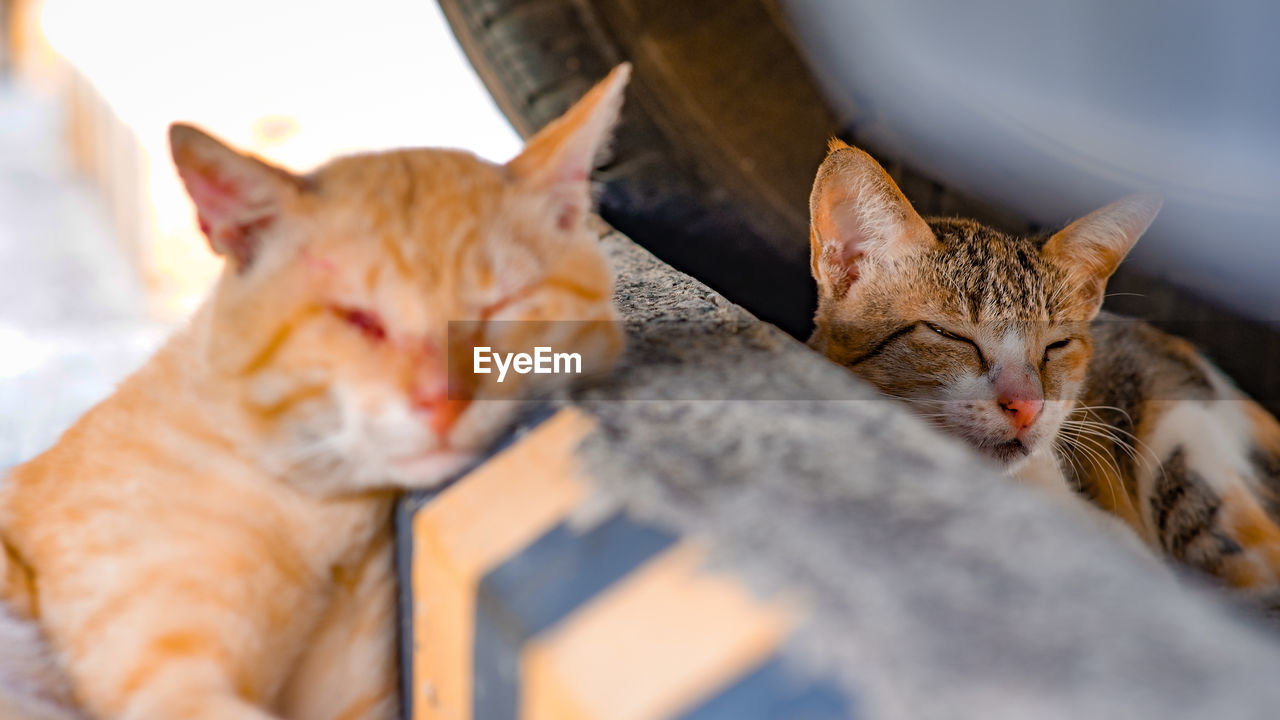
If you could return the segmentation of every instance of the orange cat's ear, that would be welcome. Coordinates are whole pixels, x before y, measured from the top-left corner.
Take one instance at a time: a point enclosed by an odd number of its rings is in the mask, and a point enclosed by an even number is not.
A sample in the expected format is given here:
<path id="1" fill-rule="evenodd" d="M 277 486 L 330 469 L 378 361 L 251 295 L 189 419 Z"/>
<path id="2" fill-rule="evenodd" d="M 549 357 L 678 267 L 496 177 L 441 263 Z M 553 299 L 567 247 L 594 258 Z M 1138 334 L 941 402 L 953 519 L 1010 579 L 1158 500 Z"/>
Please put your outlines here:
<path id="1" fill-rule="evenodd" d="M 930 227 L 916 212 L 894 182 L 878 163 L 866 153 L 839 140 L 831 140 L 830 153 L 819 169 L 810 199 L 811 221 L 811 269 L 823 296 L 841 298 L 859 277 L 869 259 L 893 260 L 931 245 L 936 241 Z"/>
<path id="2" fill-rule="evenodd" d="M 617 122 L 630 72 L 630 64 L 624 63 L 615 68 L 568 111 L 545 127 L 531 139 L 524 150 L 505 167 L 516 181 L 535 191 L 550 194 L 555 204 L 555 220 L 558 227 L 566 230 L 577 226 L 590 207 L 589 175 L 605 152 L 613 128 Z"/>
<path id="3" fill-rule="evenodd" d="M 1063 269 L 1078 282 L 1082 290 L 1100 307 L 1106 282 L 1139 238 L 1153 222 L 1163 203 L 1161 195 L 1147 193 L 1128 196 L 1073 222 L 1047 240 L 1042 249 L 1043 255 Z"/>
<path id="4" fill-rule="evenodd" d="M 169 130 L 171 152 L 179 174 L 196 208 L 200 226 L 217 254 L 227 256 L 240 271 L 249 266 L 255 256 L 262 231 L 275 221 L 298 189 L 299 181 L 291 174 L 255 158 L 238 152 L 209 135 L 189 125 L 174 123 Z"/>

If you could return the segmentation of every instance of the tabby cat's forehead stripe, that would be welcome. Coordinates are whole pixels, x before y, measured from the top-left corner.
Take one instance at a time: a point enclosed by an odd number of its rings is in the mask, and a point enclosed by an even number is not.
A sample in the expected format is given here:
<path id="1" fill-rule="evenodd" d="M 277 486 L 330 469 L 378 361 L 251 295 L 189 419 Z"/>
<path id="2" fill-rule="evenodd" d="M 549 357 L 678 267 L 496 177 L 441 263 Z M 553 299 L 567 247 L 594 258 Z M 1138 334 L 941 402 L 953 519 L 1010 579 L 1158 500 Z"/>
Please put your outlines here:
<path id="1" fill-rule="evenodd" d="M 1017 321 L 1042 322 L 1047 319 L 1042 309 L 1049 305 L 1048 283 L 1053 269 L 1041 256 L 1034 240 L 1007 235 L 972 221 L 953 219 L 934 219 L 929 221 L 939 244 L 930 267 L 933 283 L 937 288 L 952 293 L 955 307 L 962 308 L 970 322 L 996 323 Z M 1055 309 L 1048 306 L 1049 314 Z"/>

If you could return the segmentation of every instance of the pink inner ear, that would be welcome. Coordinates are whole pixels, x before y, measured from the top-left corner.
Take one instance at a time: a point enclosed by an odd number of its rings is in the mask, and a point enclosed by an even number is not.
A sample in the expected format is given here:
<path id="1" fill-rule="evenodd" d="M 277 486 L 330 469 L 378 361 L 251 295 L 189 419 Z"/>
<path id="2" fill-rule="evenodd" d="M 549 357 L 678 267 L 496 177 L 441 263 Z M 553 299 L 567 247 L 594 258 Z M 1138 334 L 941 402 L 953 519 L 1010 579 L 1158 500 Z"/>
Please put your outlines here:
<path id="1" fill-rule="evenodd" d="M 208 228 L 235 222 L 243 204 L 242 189 L 238 184 L 226 177 L 218 178 L 210 167 L 198 170 L 190 169 L 180 169 L 180 174 L 197 209 L 202 228 L 207 234 Z"/>
<path id="2" fill-rule="evenodd" d="M 864 257 L 868 238 L 862 227 L 860 219 L 849 209 L 854 198 L 842 197 L 837 201 L 825 203 L 816 219 L 819 233 L 827 247 L 824 253 L 830 262 L 834 262 L 850 281 L 857 278 L 857 263 Z"/>
<path id="3" fill-rule="evenodd" d="M 844 270 L 846 282 L 852 283 L 857 280 L 859 276 L 858 262 L 864 257 L 864 253 L 846 246 L 841 258 L 841 266 Z"/>
<path id="4" fill-rule="evenodd" d="M 232 258 L 240 269 L 244 269 L 252 262 L 256 249 L 256 236 L 274 221 L 274 215 L 262 213 L 263 208 L 253 208 L 246 197 L 247 184 L 213 164 L 179 165 L 179 173 L 196 207 L 198 224 L 216 253 Z"/>
<path id="5" fill-rule="evenodd" d="M 564 231 L 570 230 L 578 225 L 590 204 L 589 197 L 589 187 L 584 173 L 578 173 L 578 179 L 574 181 L 564 181 L 556 183 L 550 191 L 550 197 L 554 205 L 555 222 L 558 229 Z"/>
<path id="6" fill-rule="evenodd" d="M 573 229 L 578 223 L 582 214 L 582 211 L 578 204 L 573 202 L 566 202 L 561 206 L 556 218 L 556 222 L 557 228 L 563 231 L 567 231 Z"/>
<path id="7" fill-rule="evenodd" d="M 843 265 L 848 266 L 862 259 L 865 254 L 862 250 L 862 244 L 860 241 L 852 240 L 845 238 L 839 247 L 839 260 Z"/>
<path id="8" fill-rule="evenodd" d="M 589 177 L 589 173 L 581 167 L 584 163 L 573 161 L 570 165 L 564 169 L 558 179 L 560 182 L 573 183 L 585 183 Z"/>
<path id="9" fill-rule="evenodd" d="M 863 220 L 856 211 L 858 198 L 848 196 L 841 199 L 840 203 L 829 209 L 828 225 L 837 243 L 837 252 L 839 260 L 846 265 L 862 258 L 869 238 L 868 233 L 864 231 Z"/>

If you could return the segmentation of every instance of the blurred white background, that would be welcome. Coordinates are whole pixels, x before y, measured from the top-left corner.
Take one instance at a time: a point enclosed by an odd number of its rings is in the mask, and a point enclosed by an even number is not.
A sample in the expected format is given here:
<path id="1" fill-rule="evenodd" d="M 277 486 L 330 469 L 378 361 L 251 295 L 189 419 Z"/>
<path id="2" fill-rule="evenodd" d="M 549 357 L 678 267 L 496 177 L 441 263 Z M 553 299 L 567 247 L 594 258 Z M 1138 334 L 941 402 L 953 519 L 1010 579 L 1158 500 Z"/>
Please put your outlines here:
<path id="1" fill-rule="evenodd" d="M 19 62 L 9 78 L 0 78 L 0 468 L 35 454 L 141 361 L 198 302 L 219 267 L 195 227 L 193 211 L 173 171 L 165 144 L 167 124 L 179 120 L 199 125 L 230 142 L 292 169 L 306 170 L 337 154 L 405 146 L 459 147 L 500 163 L 516 153 L 520 142 L 470 68 L 434 1 L 426 0 L 368 0 L 358 3 L 329 0 L 224 0 L 215 3 L 190 0 L 16 0 L 11 44 Z"/>

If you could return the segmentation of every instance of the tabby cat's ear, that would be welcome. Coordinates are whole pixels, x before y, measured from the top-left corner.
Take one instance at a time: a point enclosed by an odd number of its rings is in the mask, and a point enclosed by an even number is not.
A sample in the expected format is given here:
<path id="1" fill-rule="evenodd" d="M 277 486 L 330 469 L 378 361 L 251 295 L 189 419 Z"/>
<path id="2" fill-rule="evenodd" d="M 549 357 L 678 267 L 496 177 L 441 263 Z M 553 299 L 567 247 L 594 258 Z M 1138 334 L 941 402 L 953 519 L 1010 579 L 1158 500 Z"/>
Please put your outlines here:
<path id="1" fill-rule="evenodd" d="M 200 226 L 217 254 L 227 256 L 239 271 L 247 268 L 256 255 L 261 234 L 280 214 L 299 187 L 299 180 L 289 173 L 250 156 L 240 153 L 191 125 L 176 123 L 171 125 L 169 133 L 172 156 L 180 176 L 196 208 Z"/>
<path id="2" fill-rule="evenodd" d="M 866 153 L 835 138 L 830 143 L 831 151 L 819 169 L 810 200 L 811 222 L 811 269 L 823 297 L 841 298 L 862 273 L 869 259 L 891 259 L 905 257 L 936 242 L 933 233 L 882 167 Z"/>
<path id="3" fill-rule="evenodd" d="M 1067 272 L 1094 305 L 1094 312 L 1101 306 L 1106 282 L 1139 238 L 1154 220 L 1163 203 L 1161 196 L 1156 194 L 1134 194 L 1121 199 L 1073 222 L 1047 240 L 1042 250 L 1043 255 Z"/>
<path id="4" fill-rule="evenodd" d="M 516 181 L 535 191 L 550 194 L 554 203 L 555 222 L 559 228 L 567 230 L 577 226 L 590 208 L 589 175 L 606 151 L 612 130 L 618 120 L 631 68 L 628 62 L 616 67 L 569 110 L 546 126 L 531 139 L 524 150 L 506 166 L 509 173 Z"/>

